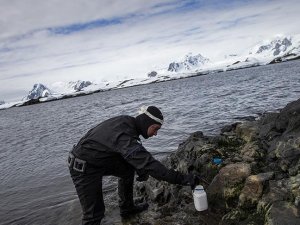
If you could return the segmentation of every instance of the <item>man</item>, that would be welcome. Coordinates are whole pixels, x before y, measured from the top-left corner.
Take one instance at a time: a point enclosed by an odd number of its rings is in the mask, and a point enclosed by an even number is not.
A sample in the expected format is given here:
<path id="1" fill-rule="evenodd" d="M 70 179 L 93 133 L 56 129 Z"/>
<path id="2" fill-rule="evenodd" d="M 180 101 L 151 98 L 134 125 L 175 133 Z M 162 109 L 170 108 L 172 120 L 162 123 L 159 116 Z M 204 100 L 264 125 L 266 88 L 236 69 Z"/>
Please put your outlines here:
<path id="1" fill-rule="evenodd" d="M 143 211 L 149 207 L 147 203 L 135 205 L 133 201 L 133 185 L 135 172 L 140 176 L 136 179 L 139 181 L 147 180 L 149 175 L 159 180 L 163 180 L 173 184 L 190 185 L 195 186 L 198 178 L 192 174 L 184 175 L 171 169 L 167 169 L 163 164 L 153 158 L 151 154 L 142 146 L 139 136 L 141 135 L 146 139 L 153 136 L 156 136 L 163 123 L 163 116 L 161 112 L 157 107 L 151 106 L 147 107 L 142 107 L 137 117 L 125 116 L 119 116 L 106 120 L 90 130 L 87 133 L 78 143 L 71 152 L 68 160 L 71 176 L 81 203 L 83 214 L 82 224 L 87 225 L 99 225 L 104 215 L 105 207 L 103 202 L 102 187 L 102 177 L 110 175 L 119 177 L 118 183 L 118 187 L 120 214 L 124 218 Z"/>

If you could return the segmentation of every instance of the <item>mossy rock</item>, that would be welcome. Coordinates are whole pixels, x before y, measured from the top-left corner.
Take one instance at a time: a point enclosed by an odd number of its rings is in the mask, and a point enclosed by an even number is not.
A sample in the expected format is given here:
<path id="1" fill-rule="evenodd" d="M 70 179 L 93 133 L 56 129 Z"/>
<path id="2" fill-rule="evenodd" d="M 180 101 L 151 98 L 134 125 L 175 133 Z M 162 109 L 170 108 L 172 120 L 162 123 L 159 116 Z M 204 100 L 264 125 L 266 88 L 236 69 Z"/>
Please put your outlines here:
<path id="1" fill-rule="evenodd" d="M 230 212 L 223 216 L 222 220 L 220 223 L 220 225 L 264 225 L 264 215 L 261 214 L 254 211 L 245 211 L 236 209 L 231 211 Z"/>

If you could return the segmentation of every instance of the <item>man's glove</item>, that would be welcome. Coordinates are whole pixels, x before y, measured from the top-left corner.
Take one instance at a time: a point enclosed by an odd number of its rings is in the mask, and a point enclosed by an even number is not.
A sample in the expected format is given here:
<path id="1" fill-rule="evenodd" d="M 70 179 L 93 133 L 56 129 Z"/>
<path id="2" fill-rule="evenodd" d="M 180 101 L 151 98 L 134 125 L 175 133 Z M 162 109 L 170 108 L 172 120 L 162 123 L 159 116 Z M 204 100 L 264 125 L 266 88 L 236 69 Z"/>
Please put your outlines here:
<path id="1" fill-rule="evenodd" d="M 142 182 L 143 181 L 147 181 L 149 177 L 149 175 L 147 174 L 143 174 L 139 175 L 136 179 L 136 181 Z"/>
<path id="2" fill-rule="evenodd" d="M 198 184 L 199 184 L 200 180 L 200 176 L 196 175 L 192 173 L 190 173 L 187 175 L 186 176 L 183 183 L 184 185 L 188 185 L 190 186 L 193 191 Z"/>

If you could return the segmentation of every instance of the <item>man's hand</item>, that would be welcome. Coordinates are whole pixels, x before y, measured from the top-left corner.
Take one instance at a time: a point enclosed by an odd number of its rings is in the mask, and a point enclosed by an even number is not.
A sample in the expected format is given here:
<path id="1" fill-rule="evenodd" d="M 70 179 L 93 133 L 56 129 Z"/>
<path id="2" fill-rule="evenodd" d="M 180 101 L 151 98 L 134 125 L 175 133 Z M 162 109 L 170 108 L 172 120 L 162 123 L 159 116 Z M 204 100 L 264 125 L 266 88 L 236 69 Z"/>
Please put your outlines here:
<path id="1" fill-rule="evenodd" d="M 192 173 L 188 173 L 190 174 L 186 175 L 186 178 L 184 183 L 185 185 L 189 185 L 190 186 L 193 191 L 198 184 L 199 184 L 200 180 L 200 176 L 197 175 Z"/>

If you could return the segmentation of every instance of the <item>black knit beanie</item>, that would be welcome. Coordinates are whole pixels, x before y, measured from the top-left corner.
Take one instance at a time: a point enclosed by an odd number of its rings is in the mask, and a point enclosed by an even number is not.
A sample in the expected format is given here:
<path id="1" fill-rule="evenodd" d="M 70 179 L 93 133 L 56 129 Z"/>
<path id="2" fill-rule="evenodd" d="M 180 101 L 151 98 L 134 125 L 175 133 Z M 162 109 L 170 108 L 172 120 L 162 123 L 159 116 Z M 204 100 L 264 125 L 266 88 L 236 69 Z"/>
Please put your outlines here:
<path id="1" fill-rule="evenodd" d="M 139 134 L 141 134 L 145 139 L 149 138 L 147 133 L 148 129 L 151 125 L 156 124 L 162 125 L 163 120 L 163 116 L 161 112 L 157 107 L 153 106 L 147 106 L 149 107 L 143 109 L 146 109 L 146 112 L 141 112 L 141 114 L 136 117 L 136 123 Z M 154 119 L 149 117 L 152 116 L 154 117 Z"/>

